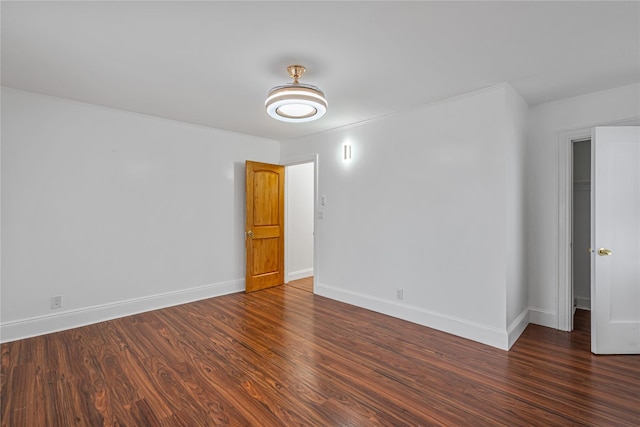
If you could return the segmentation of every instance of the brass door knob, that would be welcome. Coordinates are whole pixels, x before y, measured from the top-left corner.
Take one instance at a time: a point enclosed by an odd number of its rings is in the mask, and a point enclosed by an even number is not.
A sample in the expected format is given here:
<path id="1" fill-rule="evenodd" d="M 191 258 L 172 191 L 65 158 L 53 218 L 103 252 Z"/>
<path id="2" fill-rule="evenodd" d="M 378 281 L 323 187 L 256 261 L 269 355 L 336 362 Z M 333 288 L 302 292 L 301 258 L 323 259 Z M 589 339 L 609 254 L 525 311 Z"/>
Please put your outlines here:
<path id="1" fill-rule="evenodd" d="M 599 248 L 598 250 L 598 254 L 601 256 L 608 256 L 612 254 L 612 251 L 608 249 L 604 248 Z"/>
<path id="2" fill-rule="evenodd" d="M 253 231 L 249 230 L 250 231 L 246 232 L 246 235 L 251 238 L 253 238 L 254 234 Z"/>

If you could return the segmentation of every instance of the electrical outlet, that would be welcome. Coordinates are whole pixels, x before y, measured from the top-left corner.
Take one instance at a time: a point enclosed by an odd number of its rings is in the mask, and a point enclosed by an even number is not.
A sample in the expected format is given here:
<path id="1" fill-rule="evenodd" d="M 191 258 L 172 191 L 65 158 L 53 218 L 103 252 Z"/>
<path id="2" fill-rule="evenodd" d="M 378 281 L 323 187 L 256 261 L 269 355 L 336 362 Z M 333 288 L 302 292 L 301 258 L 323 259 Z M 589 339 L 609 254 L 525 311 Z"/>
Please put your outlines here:
<path id="1" fill-rule="evenodd" d="M 404 291 L 403 288 L 397 288 L 396 291 L 396 298 L 399 300 L 403 300 L 403 295 Z"/>
<path id="2" fill-rule="evenodd" d="M 51 309 L 57 309 L 61 308 L 62 304 L 61 296 L 53 296 L 55 297 L 51 297 L 50 301 L 51 305 Z"/>

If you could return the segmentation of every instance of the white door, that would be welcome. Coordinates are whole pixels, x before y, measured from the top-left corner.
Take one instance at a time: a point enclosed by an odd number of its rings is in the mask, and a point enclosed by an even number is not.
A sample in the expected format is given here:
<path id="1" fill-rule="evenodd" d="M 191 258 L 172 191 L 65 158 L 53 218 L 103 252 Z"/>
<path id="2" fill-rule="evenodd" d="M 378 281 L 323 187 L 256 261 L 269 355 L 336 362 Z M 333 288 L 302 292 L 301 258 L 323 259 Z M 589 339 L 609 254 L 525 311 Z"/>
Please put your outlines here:
<path id="1" fill-rule="evenodd" d="M 591 351 L 597 354 L 640 354 L 640 127 L 599 127 L 592 130 L 592 197 L 591 201 L 592 247 L 591 278 L 592 288 Z"/>

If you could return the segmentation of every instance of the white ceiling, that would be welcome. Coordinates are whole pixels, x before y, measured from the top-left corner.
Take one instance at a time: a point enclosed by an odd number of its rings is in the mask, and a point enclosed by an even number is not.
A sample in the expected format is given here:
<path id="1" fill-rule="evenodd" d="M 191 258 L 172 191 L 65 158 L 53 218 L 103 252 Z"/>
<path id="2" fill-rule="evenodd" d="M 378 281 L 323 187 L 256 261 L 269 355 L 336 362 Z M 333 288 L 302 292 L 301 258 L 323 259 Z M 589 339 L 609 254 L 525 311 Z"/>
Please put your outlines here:
<path id="1" fill-rule="evenodd" d="M 531 105 L 640 81 L 640 2 L 398 2 L 265 2 L 155 2 L 1 2 L 1 69 L 2 85 L 271 139 L 284 140 L 358 122 L 504 82 L 510 83 Z M 329 112 L 317 122 L 298 124 L 276 122 L 264 112 L 264 100 L 270 87 L 290 82 L 285 66 L 297 62 L 308 67 L 302 82 L 321 87 L 329 101 Z"/>

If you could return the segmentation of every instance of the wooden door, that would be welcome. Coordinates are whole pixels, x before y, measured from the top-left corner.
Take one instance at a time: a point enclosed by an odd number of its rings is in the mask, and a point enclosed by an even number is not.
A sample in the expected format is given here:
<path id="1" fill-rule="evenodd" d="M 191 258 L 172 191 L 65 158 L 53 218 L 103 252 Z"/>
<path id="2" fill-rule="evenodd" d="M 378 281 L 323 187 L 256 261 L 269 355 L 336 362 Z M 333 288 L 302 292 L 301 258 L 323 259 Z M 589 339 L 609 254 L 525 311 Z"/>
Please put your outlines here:
<path id="1" fill-rule="evenodd" d="M 599 354 L 640 354 L 640 127 L 598 127 L 593 130 L 592 139 L 592 266 L 592 315 L 592 352 Z"/>
<path id="2" fill-rule="evenodd" d="M 284 166 L 247 161 L 246 168 L 246 293 L 284 284 L 284 181 L 285 175 Z"/>

